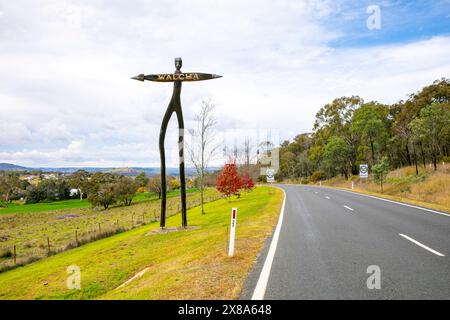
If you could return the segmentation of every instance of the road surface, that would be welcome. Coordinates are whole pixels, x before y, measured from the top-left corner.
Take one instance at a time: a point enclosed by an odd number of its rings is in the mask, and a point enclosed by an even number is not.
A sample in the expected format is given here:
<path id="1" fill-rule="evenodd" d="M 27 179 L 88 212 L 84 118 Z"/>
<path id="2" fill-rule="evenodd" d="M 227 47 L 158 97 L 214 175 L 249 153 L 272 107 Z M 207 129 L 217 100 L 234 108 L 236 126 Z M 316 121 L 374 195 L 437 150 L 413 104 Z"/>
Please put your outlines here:
<path id="1" fill-rule="evenodd" d="M 270 239 L 246 282 L 242 298 L 269 299 L 450 299 L 450 215 L 438 213 L 341 190 L 309 186 L 279 185 L 286 193 L 284 212 L 278 239 Z M 271 261 L 270 246 L 275 247 Z M 374 289 L 369 289 L 367 283 L 370 276 L 369 285 Z M 380 288 L 376 289 L 378 278 Z"/>

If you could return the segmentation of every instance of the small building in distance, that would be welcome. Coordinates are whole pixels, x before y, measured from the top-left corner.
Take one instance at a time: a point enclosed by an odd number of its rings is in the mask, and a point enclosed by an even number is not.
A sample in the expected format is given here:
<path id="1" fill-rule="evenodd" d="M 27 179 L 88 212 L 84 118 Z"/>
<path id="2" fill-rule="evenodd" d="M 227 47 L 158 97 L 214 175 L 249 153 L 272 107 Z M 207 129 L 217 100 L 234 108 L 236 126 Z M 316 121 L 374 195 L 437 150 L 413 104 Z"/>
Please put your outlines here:
<path id="1" fill-rule="evenodd" d="M 274 148 L 273 143 L 269 141 L 265 141 L 259 144 L 257 154 L 257 162 L 260 167 L 260 175 L 266 175 L 268 169 L 272 169 L 274 174 L 278 172 L 280 164 L 279 147 Z"/>

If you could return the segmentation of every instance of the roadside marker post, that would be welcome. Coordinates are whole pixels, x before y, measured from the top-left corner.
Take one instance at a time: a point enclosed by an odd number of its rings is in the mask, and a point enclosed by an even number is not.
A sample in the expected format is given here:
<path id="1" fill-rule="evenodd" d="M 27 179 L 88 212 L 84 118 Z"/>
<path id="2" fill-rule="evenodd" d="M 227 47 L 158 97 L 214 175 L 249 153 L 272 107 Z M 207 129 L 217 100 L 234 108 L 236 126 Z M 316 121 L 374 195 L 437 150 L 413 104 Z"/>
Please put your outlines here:
<path id="1" fill-rule="evenodd" d="M 235 234 L 236 226 L 237 212 L 237 208 L 232 208 L 231 220 L 230 235 L 229 249 L 228 256 L 231 257 L 234 255 Z"/>

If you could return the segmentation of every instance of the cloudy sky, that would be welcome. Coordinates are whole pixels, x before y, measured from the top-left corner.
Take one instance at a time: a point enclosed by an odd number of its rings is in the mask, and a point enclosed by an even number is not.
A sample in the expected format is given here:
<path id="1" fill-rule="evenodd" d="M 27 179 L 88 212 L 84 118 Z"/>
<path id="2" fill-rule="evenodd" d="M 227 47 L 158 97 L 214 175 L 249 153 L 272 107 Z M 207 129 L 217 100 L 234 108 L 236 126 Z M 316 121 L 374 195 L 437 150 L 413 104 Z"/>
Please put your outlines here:
<path id="1" fill-rule="evenodd" d="M 359 95 L 365 99 L 392 104 L 437 79 L 450 76 L 450 0 L 422 1 L 349 1 L 305 0 L 275 1 L 255 0 L 243 1 L 171 0 L 165 1 L 73 0 L 21 1 L 0 0 L 0 161 L 29 166 L 159 166 L 158 139 L 160 123 L 172 91 L 172 84 L 132 81 L 130 77 L 142 73 L 160 73 L 174 71 L 173 57 L 183 57 L 183 70 L 222 74 L 223 78 L 210 81 L 183 84 L 182 102 L 187 129 L 191 127 L 202 98 L 212 98 L 216 105 L 218 139 L 231 146 L 247 136 L 255 143 L 269 136 L 277 143 L 292 138 L 298 133 L 311 131 L 315 115 L 319 108 L 333 99 L 345 95 Z M 169 166 L 176 165 L 176 123 L 173 117 L 166 140 Z M 374 7 L 378 6 L 381 19 L 379 28 L 374 28 Z"/>

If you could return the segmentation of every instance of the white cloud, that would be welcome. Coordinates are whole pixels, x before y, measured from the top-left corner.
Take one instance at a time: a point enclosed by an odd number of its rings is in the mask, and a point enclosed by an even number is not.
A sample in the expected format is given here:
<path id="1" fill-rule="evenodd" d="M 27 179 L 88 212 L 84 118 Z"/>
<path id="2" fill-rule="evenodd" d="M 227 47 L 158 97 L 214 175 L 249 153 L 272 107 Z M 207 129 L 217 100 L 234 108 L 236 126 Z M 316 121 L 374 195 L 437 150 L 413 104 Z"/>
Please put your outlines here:
<path id="1" fill-rule="evenodd" d="M 450 72 L 450 37 L 438 37 L 413 43 L 363 48 L 331 48 L 328 42 L 344 36 L 322 23 L 340 7 L 329 1 L 162 1 L 109 2 L 77 1 L 0 1 L 0 82 L 0 161 L 33 166 L 95 165 L 100 166 L 133 165 L 149 166 L 159 164 L 158 145 L 159 125 L 171 95 L 171 84 L 133 82 L 130 77 L 140 73 L 168 72 L 174 69 L 173 57 L 183 56 L 184 71 L 200 71 L 223 74 L 220 80 L 183 84 L 182 99 L 186 127 L 192 126 L 192 120 L 202 98 L 211 96 L 218 104 L 220 138 L 230 143 L 247 135 L 254 137 L 267 134 L 262 129 L 279 132 L 279 140 L 291 138 L 299 132 L 310 131 L 317 110 L 335 97 L 357 94 L 368 100 L 375 99 L 391 104 Z M 175 117 L 170 126 L 166 142 L 169 166 L 177 164 Z"/>

